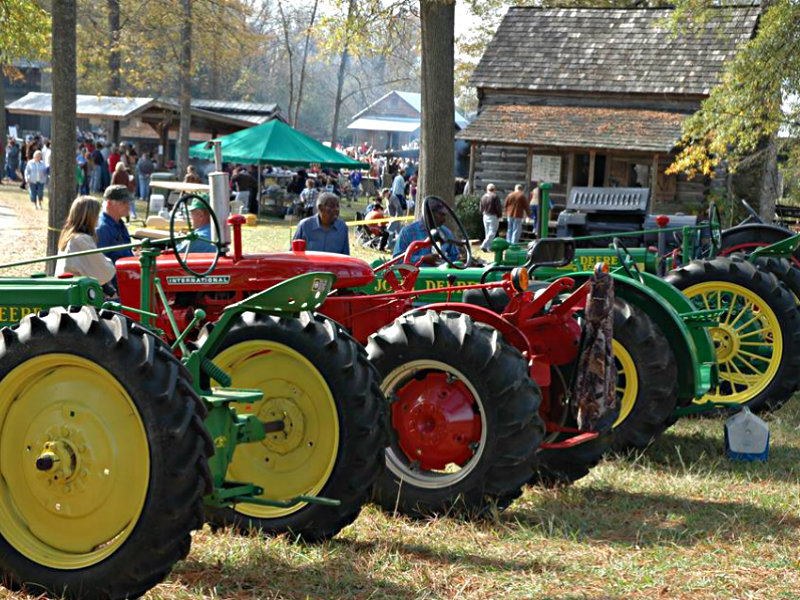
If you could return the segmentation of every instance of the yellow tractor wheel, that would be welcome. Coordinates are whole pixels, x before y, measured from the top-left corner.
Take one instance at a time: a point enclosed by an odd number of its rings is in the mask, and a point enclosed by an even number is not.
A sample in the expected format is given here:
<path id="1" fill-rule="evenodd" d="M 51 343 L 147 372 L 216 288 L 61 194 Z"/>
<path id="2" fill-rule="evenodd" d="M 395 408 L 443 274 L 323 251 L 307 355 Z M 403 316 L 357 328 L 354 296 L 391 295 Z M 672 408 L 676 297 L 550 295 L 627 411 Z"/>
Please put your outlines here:
<path id="1" fill-rule="evenodd" d="M 246 313 L 233 326 L 213 360 L 231 376 L 235 387 L 263 390 L 264 396 L 259 403 L 233 406 L 241 414 L 254 414 L 264 422 L 283 421 L 283 430 L 269 434 L 262 442 L 238 445 L 226 476 L 228 480 L 253 482 L 264 490 L 262 498 L 284 501 L 301 496 L 321 496 L 340 500 L 341 506 L 333 507 L 303 502 L 287 508 L 245 504 L 223 509 L 209 509 L 207 515 L 212 527 L 232 526 L 243 534 L 254 530 L 269 534 L 289 532 L 308 541 L 330 538 L 355 519 L 382 467 L 385 430 L 386 402 L 379 388 L 377 374 L 366 358 L 363 348 L 333 321 L 303 313 L 299 319 L 283 319 L 278 317 Z M 200 342 L 208 333 L 206 329 L 200 336 Z"/>
<path id="2" fill-rule="evenodd" d="M 0 344 L 0 571 L 5 586 L 81 598 L 133 598 L 142 594 L 162 580 L 174 564 L 188 553 L 191 530 L 201 525 L 202 496 L 207 484 L 204 465 L 207 441 L 201 419 L 202 405 L 193 393 L 184 369 L 164 344 L 137 325 L 118 315 L 85 308 L 75 311 L 52 310 L 47 314 L 26 317 L 15 329 L 4 329 Z"/>

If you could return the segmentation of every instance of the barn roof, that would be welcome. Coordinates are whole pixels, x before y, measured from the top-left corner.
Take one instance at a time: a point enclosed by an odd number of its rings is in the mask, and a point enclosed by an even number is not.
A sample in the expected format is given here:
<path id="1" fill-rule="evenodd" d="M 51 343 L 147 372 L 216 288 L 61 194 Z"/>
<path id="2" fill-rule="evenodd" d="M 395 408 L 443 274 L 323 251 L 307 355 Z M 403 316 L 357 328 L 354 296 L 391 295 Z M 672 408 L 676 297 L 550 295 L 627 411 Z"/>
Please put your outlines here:
<path id="1" fill-rule="evenodd" d="M 665 24 L 672 9 L 616 9 L 511 7 L 507 13 L 470 79 L 471 85 L 480 88 L 523 90 L 706 95 L 719 82 L 725 62 L 733 57 L 737 49 L 754 34 L 759 14 L 758 6 L 716 8 L 708 22 L 698 26 L 697 32 L 674 35 Z"/>

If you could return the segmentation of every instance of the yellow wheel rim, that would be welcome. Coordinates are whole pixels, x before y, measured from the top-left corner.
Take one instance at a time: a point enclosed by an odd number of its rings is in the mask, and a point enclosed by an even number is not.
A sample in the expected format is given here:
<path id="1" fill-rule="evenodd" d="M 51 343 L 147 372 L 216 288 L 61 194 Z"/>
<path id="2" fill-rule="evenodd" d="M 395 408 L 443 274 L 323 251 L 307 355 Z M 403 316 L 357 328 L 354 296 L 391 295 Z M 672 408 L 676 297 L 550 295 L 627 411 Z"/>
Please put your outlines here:
<path id="1" fill-rule="evenodd" d="M 256 404 L 239 404 L 233 405 L 240 414 L 255 414 L 264 422 L 283 419 L 286 425 L 283 431 L 268 434 L 262 442 L 238 446 L 227 474 L 227 479 L 254 483 L 264 489 L 263 498 L 285 500 L 302 495 L 318 495 L 328 480 L 335 465 L 339 442 L 339 420 L 335 401 L 327 383 L 319 371 L 301 354 L 282 344 L 270 341 L 254 340 L 233 345 L 216 356 L 214 361 L 232 377 L 234 387 L 263 390 L 264 398 Z M 293 513 L 306 506 L 302 503 L 290 508 L 278 508 L 244 504 L 236 505 L 237 512 L 255 518 L 279 518 Z"/>
<path id="2" fill-rule="evenodd" d="M 716 349 L 719 374 L 719 383 L 715 389 L 701 399 L 700 403 L 710 401 L 742 404 L 754 398 L 766 389 L 777 373 L 783 354 L 783 341 L 780 325 L 776 315 L 764 299 L 743 286 L 722 281 L 713 281 L 692 286 L 682 291 L 698 309 L 726 309 L 718 325 L 709 330 Z"/>
<path id="3" fill-rule="evenodd" d="M 630 414 L 635 404 L 638 393 L 638 373 L 634 362 L 629 352 L 616 339 L 612 339 L 612 347 L 616 364 L 617 372 L 617 382 L 616 393 L 620 408 L 619 415 L 613 425 L 616 429 Z"/>
<path id="4" fill-rule="evenodd" d="M 55 569 L 72 570 L 94 565 L 116 552 L 130 535 L 139 520 L 148 491 L 150 464 L 148 439 L 137 408 L 126 391 L 113 375 L 88 359 L 69 354 L 52 353 L 32 358 L 19 365 L 0 382 L 0 533 L 17 551 L 35 563 Z"/>

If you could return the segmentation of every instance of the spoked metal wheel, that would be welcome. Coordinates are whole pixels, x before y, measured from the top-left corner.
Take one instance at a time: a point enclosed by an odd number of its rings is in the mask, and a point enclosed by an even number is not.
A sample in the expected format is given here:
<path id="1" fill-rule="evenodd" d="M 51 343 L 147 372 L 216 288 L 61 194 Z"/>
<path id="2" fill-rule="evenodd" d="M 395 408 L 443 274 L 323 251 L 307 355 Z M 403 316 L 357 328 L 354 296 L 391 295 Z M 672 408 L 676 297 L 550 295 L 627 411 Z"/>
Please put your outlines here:
<path id="1" fill-rule="evenodd" d="M 743 286 L 727 282 L 709 282 L 691 286 L 682 291 L 700 309 L 726 309 L 718 324 L 709 330 L 716 349 L 719 372 L 719 383 L 706 398 L 710 400 L 740 404 L 764 392 L 778 371 L 784 350 L 783 337 L 777 315 L 765 300 Z"/>

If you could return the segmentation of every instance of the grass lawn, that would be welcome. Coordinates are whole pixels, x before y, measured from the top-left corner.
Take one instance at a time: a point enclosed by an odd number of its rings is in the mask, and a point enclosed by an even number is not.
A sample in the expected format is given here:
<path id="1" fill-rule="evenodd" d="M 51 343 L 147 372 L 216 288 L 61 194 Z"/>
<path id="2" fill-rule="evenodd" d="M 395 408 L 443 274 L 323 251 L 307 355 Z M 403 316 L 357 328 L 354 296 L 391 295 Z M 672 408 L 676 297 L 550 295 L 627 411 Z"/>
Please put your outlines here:
<path id="1" fill-rule="evenodd" d="M 642 454 L 608 459 L 573 487 L 551 490 L 532 487 L 506 511 L 485 522 L 471 523 L 448 518 L 418 522 L 386 515 L 368 506 L 356 522 L 331 542 L 314 546 L 301 545 L 286 537 L 267 539 L 212 532 L 207 528 L 196 533 L 190 556 L 178 565 L 167 581 L 150 592 L 147 598 L 170 600 L 189 598 L 232 599 L 312 598 L 405 599 L 505 598 L 632 599 L 797 599 L 800 595 L 800 405 L 796 399 L 768 418 L 771 429 L 771 450 L 768 464 L 731 463 L 723 454 L 723 419 L 684 419 Z M 0 187 L 1 261 L 44 254 L 45 212 L 33 212 L 23 195 L 7 186 Z M 273 250 L 288 247 L 288 233 L 283 223 L 273 222 L 246 229 L 245 248 Z M 0 598 L 20 599 L 26 597 L 0 589 Z M 10 206 L 18 213 L 13 225 L 6 215 Z"/>

